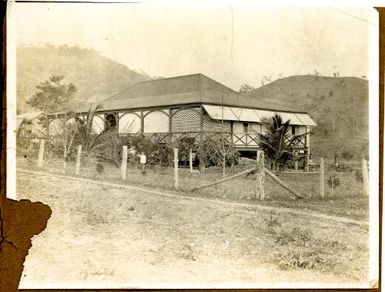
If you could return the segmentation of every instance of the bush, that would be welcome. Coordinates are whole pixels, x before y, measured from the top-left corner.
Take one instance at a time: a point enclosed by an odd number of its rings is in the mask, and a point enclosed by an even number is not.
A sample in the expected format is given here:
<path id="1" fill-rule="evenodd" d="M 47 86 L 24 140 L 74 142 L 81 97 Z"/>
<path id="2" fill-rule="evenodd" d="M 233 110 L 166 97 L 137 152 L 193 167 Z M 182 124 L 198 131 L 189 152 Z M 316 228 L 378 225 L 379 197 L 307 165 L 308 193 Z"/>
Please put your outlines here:
<path id="1" fill-rule="evenodd" d="M 17 137 L 16 142 L 16 154 L 19 156 L 23 156 L 28 159 L 34 158 L 38 158 L 39 144 L 40 140 L 35 140 L 29 137 Z"/>
<path id="2" fill-rule="evenodd" d="M 358 169 L 356 169 L 354 175 L 355 173 L 355 178 L 357 182 L 363 182 L 363 180 L 362 171 Z"/>
<path id="3" fill-rule="evenodd" d="M 184 137 L 180 139 L 177 144 L 177 147 L 179 151 L 179 156 L 181 161 L 188 161 L 189 159 L 190 148 L 191 150 L 193 147 L 195 142 L 195 138 L 191 137 Z"/>
<path id="4" fill-rule="evenodd" d="M 293 228 L 290 232 L 282 231 L 276 239 L 276 243 L 280 244 L 281 245 L 286 245 L 291 244 L 295 246 L 307 246 L 311 240 L 312 238 L 312 234 L 310 230 L 302 230 L 299 228 Z"/>
<path id="5" fill-rule="evenodd" d="M 216 138 L 207 138 L 202 141 L 204 142 L 200 144 L 198 148 L 197 155 L 200 160 L 205 162 L 206 166 L 222 166 L 223 160 L 223 147 L 225 151 L 226 166 L 232 166 L 238 164 L 240 155 L 238 151 L 232 146 L 232 144 L 227 142 L 225 138 L 220 137 Z"/>
<path id="6" fill-rule="evenodd" d="M 172 165 L 173 161 L 173 149 L 167 144 L 154 142 L 142 135 L 129 135 L 121 138 L 120 145 L 120 150 L 124 144 L 130 148 L 134 148 L 137 154 L 144 153 L 147 158 L 147 163 L 151 165 L 158 164 L 164 166 L 168 166 Z M 131 157 L 131 161 L 136 159 L 135 157 Z"/>
<path id="7" fill-rule="evenodd" d="M 348 160 L 350 160 L 354 158 L 354 155 L 352 150 L 345 150 L 343 151 L 342 151 L 341 155 L 343 159 Z"/>
<path id="8" fill-rule="evenodd" d="M 333 189 L 334 189 L 338 186 L 340 185 L 340 181 L 339 177 L 338 177 L 334 174 L 332 175 L 330 175 L 327 181 L 329 187 Z"/>

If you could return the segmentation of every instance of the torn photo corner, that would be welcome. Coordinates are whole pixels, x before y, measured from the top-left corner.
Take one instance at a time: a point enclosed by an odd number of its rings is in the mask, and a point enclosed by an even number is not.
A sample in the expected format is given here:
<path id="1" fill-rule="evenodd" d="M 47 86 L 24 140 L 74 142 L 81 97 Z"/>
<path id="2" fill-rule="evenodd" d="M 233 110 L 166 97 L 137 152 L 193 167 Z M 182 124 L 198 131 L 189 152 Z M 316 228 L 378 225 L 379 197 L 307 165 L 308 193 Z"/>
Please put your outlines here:
<path id="1" fill-rule="evenodd" d="M 53 211 L 44 230 L 33 238 L 20 275 L 19 288 L 372 288 L 378 286 L 379 260 L 378 120 L 379 97 L 378 62 L 379 13 L 371 6 L 258 6 L 249 2 L 204 4 L 149 3 L 78 3 L 12 2 L 7 9 L 7 195 L 10 199 L 44 203 Z"/>

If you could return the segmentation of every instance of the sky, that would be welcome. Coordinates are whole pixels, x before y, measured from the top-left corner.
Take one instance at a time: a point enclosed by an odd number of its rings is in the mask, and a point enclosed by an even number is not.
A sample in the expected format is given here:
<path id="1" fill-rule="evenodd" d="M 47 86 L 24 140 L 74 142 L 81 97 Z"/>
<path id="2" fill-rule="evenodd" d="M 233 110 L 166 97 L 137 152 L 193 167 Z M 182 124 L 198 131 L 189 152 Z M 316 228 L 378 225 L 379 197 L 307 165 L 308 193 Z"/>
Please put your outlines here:
<path id="1" fill-rule="evenodd" d="M 35 3 L 15 3 L 11 10 L 11 24 L 14 31 L 17 44 L 32 45 L 40 45 L 44 44 L 77 46 L 96 50 L 106 57 L 123 64 L 132 69 L 154 76 L 168 77 L 196 73 L 203 73 L 236 90 L 245 83 L 258 87 L 264 77 L 274 80 L 286 76 L 319 72 L 320 74 L 330 76 L 337 72 L 342 76 L 368 76 L 368 27 L 373 24 L 368 23 L 368 10 L 364 8 L 290 6 L 292 7 L 261 7 L 250 5 L 170 5 L 149 3 L 129 4 L 90 4 L 68 3 L 61 4 Z"/>

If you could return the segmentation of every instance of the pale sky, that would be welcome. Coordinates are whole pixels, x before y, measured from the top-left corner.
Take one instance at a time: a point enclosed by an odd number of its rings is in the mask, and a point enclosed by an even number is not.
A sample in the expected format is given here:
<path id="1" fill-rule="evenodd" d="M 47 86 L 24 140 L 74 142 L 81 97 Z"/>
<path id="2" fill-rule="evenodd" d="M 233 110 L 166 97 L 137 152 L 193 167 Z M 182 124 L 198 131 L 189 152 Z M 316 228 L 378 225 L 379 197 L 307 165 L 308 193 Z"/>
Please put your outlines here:
<path id="1" fill-rule="evenodd" d="M 167 77 L 195 73 L 203 73 L 236 90 L 244 83 L 259 87 L 263 76 L 271 76 L 273 80 L 281 76 L 314 73 L 315 69 L 324 75 L 331 76 L 335 70 L 342 76 L 357 76 L 368 75 L 368 10 L 363 8 L 327 7 L 261 7 L 249 5 L 173 6 L 154 4 L 45 4 L 18 3 L 12 7 L 13 23 L 16 33 L 16 40 L 18 44 L 36 45 L 48 43 L 57 46 L 66 44 L 95 49 L 105 56 L 138 71 L 142 71 L 152 76 L 162 76 Z"/>

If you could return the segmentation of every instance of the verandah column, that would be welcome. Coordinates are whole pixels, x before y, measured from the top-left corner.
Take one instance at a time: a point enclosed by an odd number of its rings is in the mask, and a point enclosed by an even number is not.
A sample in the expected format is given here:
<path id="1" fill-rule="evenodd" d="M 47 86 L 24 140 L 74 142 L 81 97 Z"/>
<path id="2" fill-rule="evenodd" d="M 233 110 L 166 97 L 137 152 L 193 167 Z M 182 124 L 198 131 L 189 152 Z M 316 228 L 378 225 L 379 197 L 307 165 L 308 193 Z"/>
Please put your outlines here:
<path id="1" fill-rule="evenodd" d="M 140 114 L 141 120 L 141 129 L 140 129 L 142 136 L 144 133 L 144 117 L 143 110 L 141 110 L 141 116 Z"/>
<path id="2" fill-rule="evenodd" d="M 310 127 L 308 126 L 306 126 L 306 131 L 307 133 L 305 137 L 305 149 L 306 153 L 305 164 L 305 171 L 309 171 L 309 167 L 310 153 Z"/>
<path id="3" fill-rule="evenodd" d="M 171 147 L 172 143 L 172 109 L 169 109 L 169 144 Z"/>
<path id="4" fill-rule="evenodd" d="M 203 142 L 203 107 L 201 104 L 200 109 L 200 138 L 199 145 L 202 146 Z M 199 161 L 199 167 L 201 172 L 204 172 L 205 170 L 205 162 L 204 160 L 200 158 Z"/>

